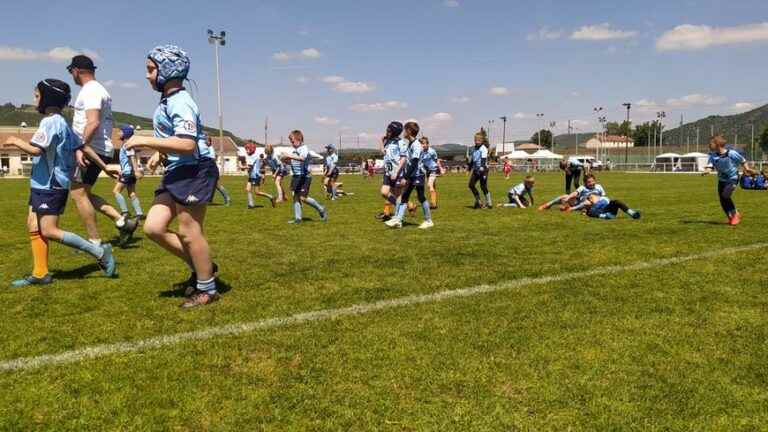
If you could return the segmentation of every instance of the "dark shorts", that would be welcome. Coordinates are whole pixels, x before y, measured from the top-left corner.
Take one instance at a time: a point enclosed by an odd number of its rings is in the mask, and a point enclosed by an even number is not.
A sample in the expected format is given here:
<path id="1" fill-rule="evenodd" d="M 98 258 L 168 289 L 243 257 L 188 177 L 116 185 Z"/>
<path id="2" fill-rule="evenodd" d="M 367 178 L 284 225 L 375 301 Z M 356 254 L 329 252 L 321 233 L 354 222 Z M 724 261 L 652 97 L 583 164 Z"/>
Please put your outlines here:
<path id="1" fill-rule="evenodd" d="M 29 204 L 31 207 L 33 212 L 40 216 L 45 215 L 60 215 L 64 213 L 68 197 L 69 191 L 64 189 L 45 190 L 39 189 L 31 189 Z"/>
<path id="2" fill-rule="evenodd" d="M 512 193 L 508 193 L 508 197 L 509 203 L 517 204 L 516 203 L 515 199 L 514 201 L 514 196 L 516 196 Z M 524 197 L 518 197 L 518 198 L 523 205 L 527 207 L 529 204 L 526 198 Z"/>
<path id="3" fill-rule="evenodd" d="M 281 168 L 276 171 L 275 174 L 276 177 L 284 177 L 288 175 L 289 174 L 287 170 L 288 169 Z"/>
<path id="4" fill-rule="evenodd" d="M 325 176 L 334 180 L 338 178 L 339 174 L 339 171 L 337 167 L 336 169 L 335 169 Z"/>
<path id="5" fill-rule="evenodd" d="M 439 176 L 439 171 L 436 169 L 432 170 L 427 170 L 426 174 L 427 178 L 434 176 L 436 177 Z"/>
<path id="6" fill-rule="evenodd" d="M 308 176 L 299 176 L 293 175 L 291 181 L 291 190 L 294 195 L 299 195 L 304 197 L 308 196 L 309 191 L 311 186 L 312 177 Z"/>
<path id="7" fill-rule="evenodd" d="M 135 185 L 137 181 L 137 178 L 132 174 L 125 175 L 121 174 L 118 180 L 121 183 L 128 186 L 129 185 Z"/>
<path id="8" fill-rule="evenodd" d="M 197 165 L 183 165 L 166 172 L 159 187 L 155 192 L 155 196 L 165 193 L 169 194 L 175 202 L 181 205 L 186 206 L 204 205 L 212 201 L 219 175 L 218 169 L 214 161 L 208 158 L 202 158 Z"/>
<path id="9" fill-rule="evenodd" d="M 419 177 L 414 177 L 408 180 L 410 185 L 417 186 L 423 186 L 425 183 L 425 177 L 421 176 L 417 176 Z"/>
<path id="10" fill-rule="evenodd" d="M 383 179 L 383 185 L 386 186 L 393 187 L 397 187 L 401 186 L 399 184 L 400 182 L 403 178 L 403 176 L 398 176 L 396 180 L 392 181 L 390 175 L 388 174 L 384 174 Z"/>
<path id="11" fill-rule="evenodd" d="M 475 181 L 487 181 L 488 175 L 488 171 L 486 170 L 482 171 L 476 170 L 472 170 L 471 174 L 470 181 L 474 180 Z"/>
<path id="12" fill-rule="evenodd" d="M 250 177 L 249 180 L 248 180 L 251 185 L 256 186 L 261 186 L 263 179 L 262 177 Z"/>
<path id="13" fill-rule="evenodd" d="M 72 176 L 72 181 L 76 183 L 92 186 L 95 184 L 102 171 L 92 160 L 86 169 L 84 169 L 77 165 Z M 112 164 L 116 163 L 115 158 L 99 155 L 102 161 L 106 164 Z"/>

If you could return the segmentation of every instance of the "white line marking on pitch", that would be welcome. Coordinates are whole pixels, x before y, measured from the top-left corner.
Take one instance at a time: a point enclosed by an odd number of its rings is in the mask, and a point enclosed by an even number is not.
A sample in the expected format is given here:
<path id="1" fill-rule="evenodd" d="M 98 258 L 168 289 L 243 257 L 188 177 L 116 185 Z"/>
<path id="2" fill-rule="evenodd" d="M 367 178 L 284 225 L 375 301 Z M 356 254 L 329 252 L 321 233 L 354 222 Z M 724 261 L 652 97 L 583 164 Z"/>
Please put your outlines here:
<path id="1" fill-rule="evenodd" d="M 759 249 L 768 247 L 768 243 L 760 243 L 746 246 L 730 248 L 688 256 L 652 260 L 626 265 L 607 266 L 587 271 L 532 278 L 526 278 L 490 285 L 482 285 L 468 288 L 442 291 L 430 294 L 410 296 L 341 308 L 314 311 L 278 318 L 274 318 L 251 322 L 212 327 L 204 330 L 154 337 L 142 340 L 98 345 L 60 353 L 21 358 L 0 362 L 0 372 L 19 371 L 34 369 L 46 366 L 74 363 L 115 354 L 136 352 L 174 345 L 189 341 L 198 341 L 220 336 L 231 336 L 252 333 L 257 331 L 304 323 L 364 314 L 399 307 L 438 302 L 450 299 L 468 297 L 507 290 L 524 286 L 566 281 L 579 278 L 656 268 L 707 258 Z"/>

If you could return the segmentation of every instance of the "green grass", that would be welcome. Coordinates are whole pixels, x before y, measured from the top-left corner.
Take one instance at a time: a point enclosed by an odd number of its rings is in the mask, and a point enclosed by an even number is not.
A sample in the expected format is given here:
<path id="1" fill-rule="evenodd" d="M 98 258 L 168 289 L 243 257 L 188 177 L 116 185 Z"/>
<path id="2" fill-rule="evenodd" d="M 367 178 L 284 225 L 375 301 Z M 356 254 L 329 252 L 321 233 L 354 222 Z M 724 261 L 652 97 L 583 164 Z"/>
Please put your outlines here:
<path id="1" fill-rule="evenodd" d="M 0 430 L 746 430 L 766 430 L 768 415 L 768 305 L 761 250 L 652 269 L 524 287 L 483 295 L 310 323 L 31 370 L 0 373 Z M 343 176 L 347 189 L 357 195 L 330 204 L 331 222 L 323 225 L 310 208 L 305 214 L 315 220 L 296 227 L 285 224 L 291 217 L 289 205 L 246 211 L 241 178 L 224 179 L 235 199 L 233 207 L 210 206 L 206 229 L 227 292 L 220 303 L 194 311 L 179 311 L 180 299 L 160 294 L 187 276 L 184 266 L 142 237 L 127 250 L 117 250 L 120 278 L 105 280 L 87 257 L 58 245 L 52 246 L 51 267 L 58 275 L 55 285 L 21 290 L 0 289 L 0 360 L 54 353 L 105 343 L 119 342 L 399 297 L 680 256 L 764 241 L 768 233 L 763 216 L 765 193 L 739 191 L 734 198 L 745 216 L 741 227 L 726 227 L 715 196 L 715 177 L 609 174 L 601 176 L 609 195 L 644 211 L 642 220 L 601 221 L 563 213 L 497 209 L 475 212 L 462 175 L 439 180 L 441 207 L 434 213 L 435 229 L 421 233 L 414 224 L 393 232 L 372 219 L 380 207 L 377 182 Z M 0 278 L 3 284 L 27 272 L 31 266 L 25 229 L 27 182 L 3 179 L 0 190 Z M 539 175 L 535 193 L 539 203 L 562 189 L 560 175 Z M 83 234 L 71 202 L 61 226 Z M 510 183 L 495 175 L 490 181 L 495 199 L 502 199 Z M 147 205 L 157 179 L 140 183 L 140 193 Z M 105 237 L 115 232 L 103 217 L 99 223 Z M 96 190 L 107 198 L 110 185 L 103 178 Z"/>

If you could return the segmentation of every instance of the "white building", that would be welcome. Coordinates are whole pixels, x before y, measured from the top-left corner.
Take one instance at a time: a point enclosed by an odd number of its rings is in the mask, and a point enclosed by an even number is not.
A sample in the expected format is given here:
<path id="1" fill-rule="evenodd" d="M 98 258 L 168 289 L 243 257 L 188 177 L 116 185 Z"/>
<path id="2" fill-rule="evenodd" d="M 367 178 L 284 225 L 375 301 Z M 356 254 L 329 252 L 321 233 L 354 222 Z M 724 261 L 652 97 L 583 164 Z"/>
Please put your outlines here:
<path id="1" fill-rule="evenodd" d="M 625 136 L 607 135 L 599 134 L 587 141 L 585 145 L 587 149 L 604 149 L 634 147 L 634 142 L 632 139 Z"/>

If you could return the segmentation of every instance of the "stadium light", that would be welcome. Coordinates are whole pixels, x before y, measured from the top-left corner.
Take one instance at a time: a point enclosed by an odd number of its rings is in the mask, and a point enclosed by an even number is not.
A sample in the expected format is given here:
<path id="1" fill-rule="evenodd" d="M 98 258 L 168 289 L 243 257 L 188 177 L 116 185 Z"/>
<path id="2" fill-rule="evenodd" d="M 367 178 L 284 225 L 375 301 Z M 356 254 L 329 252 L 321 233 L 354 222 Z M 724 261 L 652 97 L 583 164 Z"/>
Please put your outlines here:
<path id="1" fill-rule="evenodd" d="M 625 161 L 624 159 L 625 166 L 628 162 L 628 148 L 629 134 L 631 133 L 630 118 L 630 112 L 632 104 L 628 102 L 628 103 L 621 104 L 627 109 L 627 127 L 628 125 L 627 135 L 625 143 Z"/>
<path id="2" fill-rule="evenodd" d="M 659 123 L 659 150 L 658 148 L 659 153 L 663 153 L 663 119 L 666 118 L 666 112 L 662 111 L 658 112 L 657 113 L 657 119 Z"/>
<path id="3" fill-rule="evenodd" d="M 500 119 L 503 123 L 502 143 L 502 150 L 506 152 L 506 128 L 507 116 L 501 116 Z"/>
<path id="4" fill-rule="evenodd" d="M 221 84 L 220 59 L 219 54 L 219 46 L 226 46 L 226 31 L 220 31 L 218 35 L 208 28 L 207 34 L 209 43 L 214 45 L 216 68 L 217 89 L 218 103 L 219 131 L 219 135 L 220 139 L 219 144 L 219 157 L 223 162 L 223 114 Z"/>

